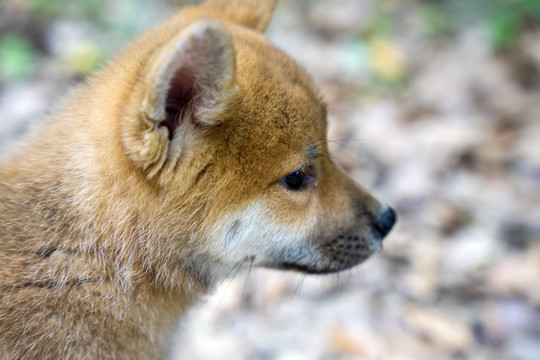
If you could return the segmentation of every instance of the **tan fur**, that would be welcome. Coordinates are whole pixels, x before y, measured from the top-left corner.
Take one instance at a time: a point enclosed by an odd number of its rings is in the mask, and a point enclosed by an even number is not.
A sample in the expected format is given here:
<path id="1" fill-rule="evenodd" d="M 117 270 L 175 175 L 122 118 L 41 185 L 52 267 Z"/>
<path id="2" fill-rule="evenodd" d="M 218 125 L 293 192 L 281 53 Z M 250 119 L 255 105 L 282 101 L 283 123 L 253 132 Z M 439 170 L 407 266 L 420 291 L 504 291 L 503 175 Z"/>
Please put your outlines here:
<path id="1" fill-rule="evenodd" d="M 166 357 L 172 333 L 183 312 L 229 270 L 244 263 L 318 273 L 338 271 L 358 264 L 379 248 L 383 236 L 373 231 L 373 225 L 385 207 L 341 172 L 327 156 L 325 106 L 306 72 L 259 34 L 267 27 L 276 1 L 238 0 L 210 0 L 197 7 L 190 7 L 138 39 L 127 50 L 86 83 L 73 90 L 65 106 L 53 116 L 40 123 L 5 156 L 0 166 L 0 359 L 153 359 Z M 282 178 L 307 163 L 315 170 L 315 182 L 298 192 L 285 188 Z"/>

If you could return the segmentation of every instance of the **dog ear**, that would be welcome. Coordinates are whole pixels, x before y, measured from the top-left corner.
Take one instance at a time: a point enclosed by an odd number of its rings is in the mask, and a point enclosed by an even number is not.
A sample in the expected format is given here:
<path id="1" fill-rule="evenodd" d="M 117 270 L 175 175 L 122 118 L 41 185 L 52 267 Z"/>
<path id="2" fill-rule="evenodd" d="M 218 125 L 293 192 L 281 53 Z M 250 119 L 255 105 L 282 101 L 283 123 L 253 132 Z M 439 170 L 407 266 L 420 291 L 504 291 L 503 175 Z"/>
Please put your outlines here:
<path id="1" fill-rule="evenodd" d="M 167 128 L 171 140 L 178 125 L 185 121 L 192 121 L 195 125 L 204 126 L 211 125 L 220 120 L 215 117 L 224 112 L 236 93 L 235 74 L 235 56 L 232 41 L 228 32 L 219 22 L 200 22 L 187 27 L 181 34 L 165 45 L 160 53 L 153 59 L 151 67 L 146 77 L 147 84 L 150 84 L 143 102 L 143 110 L 149 118 Z"/>
<path id="2" fill-rule="evenodd" d="M 186 143 L 186 137 L 193 136 L 202 129 L 216 125 L 222 122 L 230 108 L 234 106 L 238 92 L 235 73 L 235 55 L 232 40 L 229 33 L 219 21 L 199 21 L 182 30 L 178 35 L 154 52 L 143 71 L 137 87 L 134 92 L 138 93 L 137 102 L 132 108 L 137 112 L 137 116 L 130 116 L 131 122 L 124 127 L 123 140 L 131 156 L 147 173 L 148 177 L 153 177 L 167 163 L 175 162 Z"/>
<path id="3" fill-rule="evenodd" d="M 251 28 L 260 32 L 264 32 L 270 22 L 276 5 L 278 0 L 207 0 L 202 5 L 209 13 L 209 14 L 218 18 L 245 26 Z"/>

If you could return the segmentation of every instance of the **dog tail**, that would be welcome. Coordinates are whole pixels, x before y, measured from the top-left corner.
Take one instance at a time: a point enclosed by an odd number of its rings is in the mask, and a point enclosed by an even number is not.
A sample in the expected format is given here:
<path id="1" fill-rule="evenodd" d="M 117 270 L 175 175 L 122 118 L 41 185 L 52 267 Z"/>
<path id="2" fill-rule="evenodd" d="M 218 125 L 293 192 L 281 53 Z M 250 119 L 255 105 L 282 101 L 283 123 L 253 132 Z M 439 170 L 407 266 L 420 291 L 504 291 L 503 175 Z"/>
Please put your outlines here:
<path id="1" fill-rule="evenodd" d="M 202 7 L 207 8 L 211 13 L 215 14 L 220 18 L 226 21 L 242 25 L 256 30 L 263 33 L 266 29 L 272 17 L 276 4 L 278 0 L 207 0 L 202 5 Z"/>

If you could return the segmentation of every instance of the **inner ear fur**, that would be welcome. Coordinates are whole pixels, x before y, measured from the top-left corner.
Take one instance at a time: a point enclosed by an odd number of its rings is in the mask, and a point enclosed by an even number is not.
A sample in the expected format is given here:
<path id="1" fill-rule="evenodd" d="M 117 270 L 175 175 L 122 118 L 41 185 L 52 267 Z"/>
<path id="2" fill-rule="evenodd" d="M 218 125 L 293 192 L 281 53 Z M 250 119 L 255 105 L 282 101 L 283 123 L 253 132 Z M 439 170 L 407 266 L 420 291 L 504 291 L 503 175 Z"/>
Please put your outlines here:
<path id="1" fill-rule="evenodd" d="M 217 20 L 201 20 L 184 29 L 176 36 L 153 53 L 144 70 L 134 91 L 135 102 L 131 107 L 137 112 L 128 118 L 123 137 L 130 156 L 147 174 L 150 178 L 167 169 L 173 169 L 181 153 L 188 153 L 195 139 L 201 137 L 204 129 L 219 124 L 226 118 L 226 114 L 234 105 L 238 95 L 236 80 L 235 55 L 231 36 L 227 29 Z"/>

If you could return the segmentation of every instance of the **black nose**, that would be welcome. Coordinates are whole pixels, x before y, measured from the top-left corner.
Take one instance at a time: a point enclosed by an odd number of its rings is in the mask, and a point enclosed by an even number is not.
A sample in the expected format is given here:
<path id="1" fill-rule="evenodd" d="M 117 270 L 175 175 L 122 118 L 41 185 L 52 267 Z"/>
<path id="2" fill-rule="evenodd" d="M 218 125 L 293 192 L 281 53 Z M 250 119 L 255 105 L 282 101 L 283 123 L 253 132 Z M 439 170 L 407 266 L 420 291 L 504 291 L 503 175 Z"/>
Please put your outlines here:
<path id="1" fill-rule="evenodd" d="M 374 229 L 382 236 L 380 237 L 385 237 L 389 233 L 396 221 L 397 216 L 395 211 L 392 208 L 388 207 L 379 217 L 374 224 Z"/>

